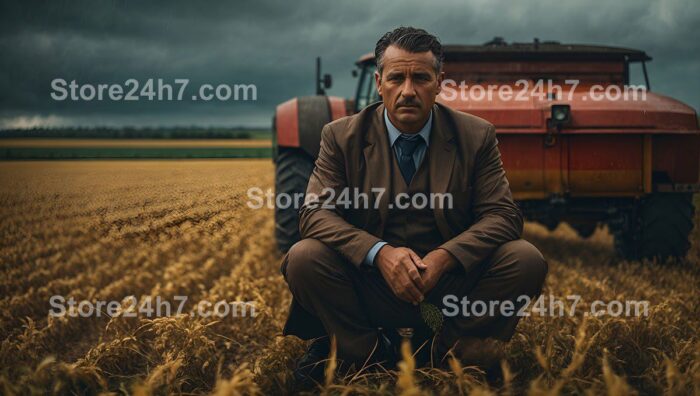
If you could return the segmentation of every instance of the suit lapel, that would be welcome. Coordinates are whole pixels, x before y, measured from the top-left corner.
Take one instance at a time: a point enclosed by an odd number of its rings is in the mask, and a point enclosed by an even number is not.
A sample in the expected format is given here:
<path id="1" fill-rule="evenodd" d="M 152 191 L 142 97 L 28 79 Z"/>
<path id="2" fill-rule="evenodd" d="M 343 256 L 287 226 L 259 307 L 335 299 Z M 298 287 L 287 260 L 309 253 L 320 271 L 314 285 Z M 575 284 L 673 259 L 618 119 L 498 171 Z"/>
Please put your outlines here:
<path id="1" fill-rule="evenodd" d="M 454 170 L 454 163 L 456 155 L 456 147 L 453 140 L 454 138 L 453 132 L 449 123 L 445 118 L 444 114 L 437 105 L 433 105 L 433 122 L 431 133 L 429 151 L 430 193 L 446 193 Z M 441 233 L 446 240 L 452 237 L 451 232 L 445 217 L 444 209 L 436 205 L 434 208 L 434 213 L 437 225 Z"/>
<path id="2" fill-rule="evenodd" d="M 370 181 L 369 186 L 374 189 L 383 189 L 377 206 L 380 214 L 380 224 L 378 232 L 382 236 L 388 213 L 388 204 L 391 193 L 391 153 L 388 136 L 383 116 L 384 106 L 382 103 L 375 110 L 372 118 L 368 123 L 368 128 L 366 136 L 366 145 L 363 150 L 367 172 Z M 379 193 L 374 194 L 370 190 L 368 193 L 375 198 Z M 375 205 L 372 200 L 369 205 Z"/>

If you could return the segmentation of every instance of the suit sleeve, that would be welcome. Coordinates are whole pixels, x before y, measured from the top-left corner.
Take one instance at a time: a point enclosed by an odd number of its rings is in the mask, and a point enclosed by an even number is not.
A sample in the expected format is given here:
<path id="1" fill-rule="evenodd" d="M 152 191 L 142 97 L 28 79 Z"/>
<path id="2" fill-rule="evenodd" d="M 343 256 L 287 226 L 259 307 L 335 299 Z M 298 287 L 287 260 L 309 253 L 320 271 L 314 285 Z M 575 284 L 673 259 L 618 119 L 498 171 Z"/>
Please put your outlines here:
<path id="1" fill-rule="evenodd" d="M 326 125 L 322 131 L 320 151 L 308 183 L 305 201 L 300 210 L 300 233 L 302 238 L 314 238 L 324 243 L 333 249 L 356 266 L 360 266 L 371 248 L 381 239 L 347 222 L 343 216 L 343 207 L 333 204 L 344 190 L 348 188 L 343 154 L 336 142 L 330 126 Z"/>
<path id="2" fill-rule="evenodd" d="M 460 263 L 467 272 L 482 264 L 500 245 L 521 237 L 523 226 L 522 214 L 518 206 L 514 203 L 508 181 L 507 181 L 500 154 L 494 126 L 489 125 L 484 142 L 476 154 L 473 190 L 473 212 L 475 216 L 475 222 L 471 227 L 440 246 L 452 254 Z"/>

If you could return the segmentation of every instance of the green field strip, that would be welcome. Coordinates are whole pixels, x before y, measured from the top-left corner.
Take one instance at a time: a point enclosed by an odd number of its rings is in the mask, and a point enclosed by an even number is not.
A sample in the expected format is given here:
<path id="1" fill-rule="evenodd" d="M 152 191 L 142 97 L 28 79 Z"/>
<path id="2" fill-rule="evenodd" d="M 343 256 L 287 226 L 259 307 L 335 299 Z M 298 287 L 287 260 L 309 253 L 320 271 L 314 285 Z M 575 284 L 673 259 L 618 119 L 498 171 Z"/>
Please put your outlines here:
<path id="1" fill-rule="evenodd" d="M 63 159 L 126 159 L 133 158 L 137 159 L 148 158 L 270 158 L 272 154 L 272 148 L 242 147 L 206 148 L 174 148 L 102 147 L 98 148 L 88 147 L 47 148 L 29 147 L 14 147 L 10 148 L 0 148 L 0 159 L 12 160 Z"/>

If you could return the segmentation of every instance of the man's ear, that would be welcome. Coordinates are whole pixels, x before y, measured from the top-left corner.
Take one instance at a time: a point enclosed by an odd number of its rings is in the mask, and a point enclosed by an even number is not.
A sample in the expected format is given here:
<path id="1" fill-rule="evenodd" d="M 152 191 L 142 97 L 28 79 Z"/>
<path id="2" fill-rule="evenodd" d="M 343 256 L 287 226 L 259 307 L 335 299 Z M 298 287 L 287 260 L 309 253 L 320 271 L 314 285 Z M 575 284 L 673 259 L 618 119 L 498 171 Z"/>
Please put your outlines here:
<path id="1" fill-rule="evenodd" d="M 437 85 L 436 97 L 441 91 L 442 89 L 442 84 L 444 80 L 445 73 L 442 71 L 438 73 L 437 78 L 438 87 Z"/>
<path id="2" fill-rule="evenodd" d="M 377 71 L 374 72 L 375 82 L 376 88 L 379 96 L 382 96 L 381 81 L 381 76 L 379 72 Z"/>

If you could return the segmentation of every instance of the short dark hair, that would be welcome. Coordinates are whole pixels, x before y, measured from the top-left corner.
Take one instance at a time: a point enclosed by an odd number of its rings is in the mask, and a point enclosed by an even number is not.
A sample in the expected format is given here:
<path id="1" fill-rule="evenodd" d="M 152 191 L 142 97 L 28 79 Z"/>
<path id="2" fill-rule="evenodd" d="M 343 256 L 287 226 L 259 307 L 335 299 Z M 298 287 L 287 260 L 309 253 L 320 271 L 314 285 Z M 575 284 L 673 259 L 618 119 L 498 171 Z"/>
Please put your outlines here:
<path id="1" fill-rule="evenodd" d="M 375 58 L 378 71 L 381 75 L 383 67 L 383 59 L 384 53 L 389 46 L 394 45 L 402 49 L 413 53 L 431 51 L 435 58 L 435 67 L 436 73 L 439 73 L 442 67 L 443 57 L 443 51 L 442 46 L 438 38 L 423 29 L 411 27 L 404 27 L 402 26 L 384 34 L 377 42 L 375 48 Z"/>

